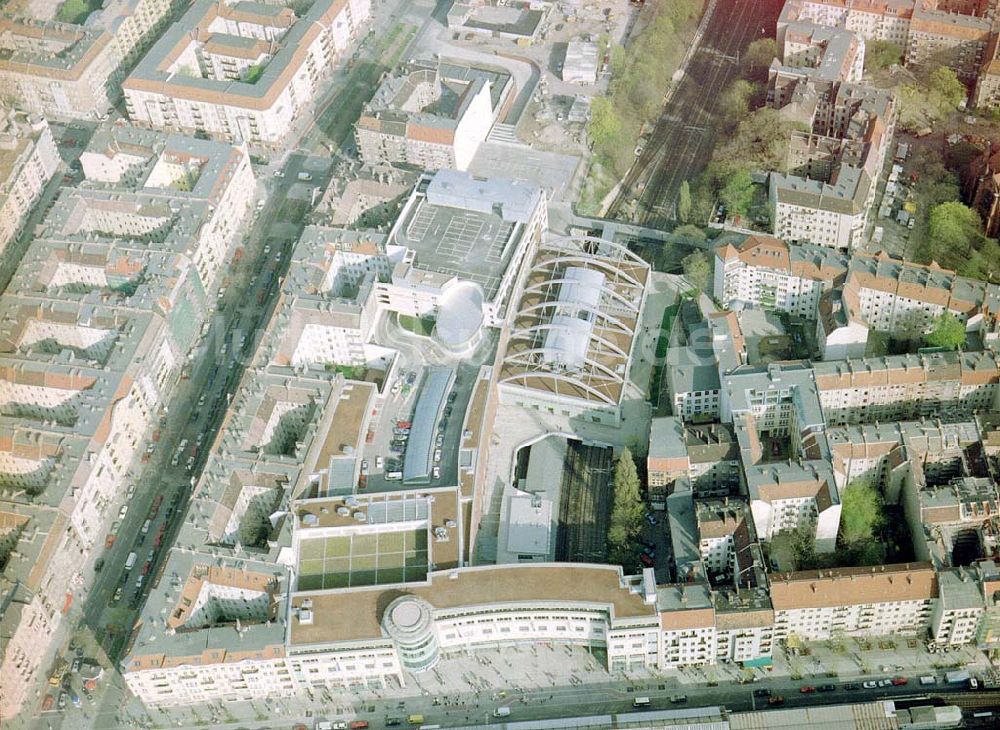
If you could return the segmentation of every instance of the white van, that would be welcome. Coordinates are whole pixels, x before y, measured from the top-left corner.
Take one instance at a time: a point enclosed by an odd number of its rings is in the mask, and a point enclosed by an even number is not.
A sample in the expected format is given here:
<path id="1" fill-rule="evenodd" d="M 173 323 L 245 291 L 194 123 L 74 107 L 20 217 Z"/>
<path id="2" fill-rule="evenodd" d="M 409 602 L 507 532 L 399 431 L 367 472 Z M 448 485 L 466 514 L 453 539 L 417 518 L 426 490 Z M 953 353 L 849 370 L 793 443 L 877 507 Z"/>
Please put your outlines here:
<path id="1" fill-rule="evenodd" d="M 388 481 L 397 481 L 402 480 L 403 475 L 401 471 L 394 471 L 392 472 L 387 472 L 385 475 L 385 479 Z"/>
<path id="2" fill-rule="evenodd" d="M 137 554 L 134 552 L 130 552 L 127 557 L 124 567 L 126 571 L 131 570 L 135 564 L 137 559 Z"/>

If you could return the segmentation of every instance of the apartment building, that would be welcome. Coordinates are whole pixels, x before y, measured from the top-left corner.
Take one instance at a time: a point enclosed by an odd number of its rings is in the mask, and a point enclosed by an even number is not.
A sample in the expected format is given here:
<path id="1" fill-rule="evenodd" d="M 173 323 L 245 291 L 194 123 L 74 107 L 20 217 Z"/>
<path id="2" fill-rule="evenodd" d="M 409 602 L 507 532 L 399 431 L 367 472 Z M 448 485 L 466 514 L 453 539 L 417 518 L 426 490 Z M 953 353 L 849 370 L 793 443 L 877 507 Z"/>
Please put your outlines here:
<path id="1" fill-rule="evenodd" d="M 18 106 L 26 111 L 57 118 L 83 118 L 96 119 L 105 116 L 120 93 L 119 84 L 128 70 L 166 21 L 173 6 L 173 0 L 116 0 L 93 12 L 80 24 L 59 22 L 50 17 L 39 17 L 37 8 L 26 2 L 8 3 L 4 17 L 0 19 L 0 46 L 5 52 L 0 60 L 0 93 L 15 100 Z"/>
<path id="2" fill-rule="evenodd" d="M 718 662 L 737 663 L 746 668 L 766 667 L 772 665 L 772 657 L 774 633 L 774 613 L 766 586 L 762 585 L 756 588 L 731 591 L 713 591 L 716 625 L 716 658 Z"/>
<path id="3" fill-rule="evenodd" d="M 769 583 L 771 600 L 774 608 L 774 640 L 823 641 L 840 636 L 866 637 L 894 635 L 899 636 L 918 636 L 929 629 L 939 593 L 938 574 L 929 564 L 901 564 L 859 568 L 840 568 L 828 570 L 771 574 Z"/>
<path id="4" fill-rule="evenodd" d="M 824 433 L 825 422 L 812 370 L 803 364 L 773 363 L 765 367 L 740 367 L 723 378 L 723 405 L 721 421 L 732 424 L 740 451 L 744 485 L 748 496 L 756 534 L 761 541 L 768 541 L 778 534 L 806 529 L 814 534 L 818 551 L 834 550 L 840 519 L 840 495 L 829 459 L 829 447 Z M 788 452 L 788 458 L 775 458 L 775 453 L 782 454 Z"/>
<path id="5" fill-rule="evenodd" d="M 877 486 L 890 503 L 902 502 L 904 486 L 946 482 L 962 473 L 962 465 L 968 449 L 983 440 L 983 435 L 974 421 L 943 422 L 938 418 L 913 421 L 883 421 L 843 426 L 830 426 L 826 432 L 830 445 L 833 465 L 840 488 L 853 481 L 862 480 Z M 924 478 L 917 478 L 917 472 L 923 473 Z"/>
<path id="6" fill-rule="evenodd" d="M 21 233 L 29 215 L 58 168 L 60 160 L 50 128 L 44 118 L 22 114 L 9 109 L 0 120 L 0 256 Z"/>
<path id="7" fill-rule="evenodd" d="M 1000 544 L 997 509 L 1000 504 L 992 476 L 985 471 L 966 469 L 970 461 L 963 457 L 958 463 L 936 462 L 933 470 L 911 462 L 911 477 L 904 482 L 901 502 L 913 542 L 915 555 L 923 560 L 930 561 L 939 569 L 967 564 L 982 555 L 993 555 Z M 962 457 L 971 456 L 971 450 L 966 450 Z M 955 474 L 950 478 L 946 477 L 949 472 Z"/>
<path id="8" fill-rule="evenodd" d="M 782 27 L 805 23 L 844 28 L 869 40 L 889 41 L 903 48 L 905 64 L 935 63 L 950 66 L 964 80 L 973 81 L 980 78 L 991 60 L 990 49 L 995 48 L 996 34 L 990 26 L 996 14 L 996 3 L 991 0 L 854 0 L 845 3 L 840 0 L 787 0 L 778 20 L 779 38 Z"/>
<path id="9" fill-rule="evenodd" d="M 318 0 L 299 18 L 291 8 L 215 0 L 197 0 L 163 35 L 122 83 L 127 113 L 133 122 L 161 129 L 198 132 L 233 141 L 274 145 L 283 139 L 317 96 L 330 69 L 340 62 L 352 39 L 361 32 L 370 16 L 370 0 Z"/>
<path id="10" fill-rule="evenodd" d="M 647 481 L 651 506 L 663 510 L 670 487 L 679 479 L 687 479 L 695 496 L 724 496 L 735 491 L 740 482 L 740 457 L 734 433 L 728 425 L 716 423 L 703 425 L 685 424 L 680 416 L 663 416 L 652 419 L 647 457 Z"/>
<path id="11" fill-rule="evenodd" d="M 374 232 L 312 226 L 306 226 L 296 247 L 284 286 L 285 296 L 276 314 L 281 332 L 281 340 L 273 356 L 273 363 L 292 367 L 336 365 L 386 370 L 392 359 L 392 351 L 373 342 L 374 330 L 380 311 L 375 289 L 377 283 L 389 281 L 393 263 L 385 248 L 386 236 Z"/>
<path id="12" fill-rule="evenodd" d="M 741 572 L 740 554 L 749 548 L 750 544 L 755 541 L 750 513 L 743 501 L 725 499 L 699 501 L 695 503 L 700 555 L 709 576 L 727 575 L 734 576 Z"/>
<path id="13" fill-rule="evenodd" d="M 77 188 L 64 188 L 38 230 L 0 303 L 4 346 L 0 350 L 0 411 L 6 419 L 0 444 L 0 505 L 15 529 L 4 542 L 5 568 L 0 577 L 6 628 L 2 659 L 4 717 L 22 710 L 49 656 L 50 642 L 70 602 L 83 599 L 92 574 L 88 566 L 123 498 L 143 442 L 158 421 L 215 301 L 210 291 L 239 234 L 239 223 L 249 208 L 253 179 L 246 151 L 226 145 L 118 127 L 96 133 L 81 159 L 85 178 Z"/>
<path id="14" fill-rule="evenodd" d="M 780 66 L 772 66 L 769 72 L 771 83 L 781 85 L 803 78 L 839 82 L 861 82 L 864 67 L 865 41 L 859 34 L 840 28 L 833 28 L 813 23 L 787 23 L 779 25 L 777 41 L 781 54 Z M 775 76 L 786 77 L 776 83 Z"/>
<path id="15" fill-rule="evenodd" d="M 509 74 L 498 70 L 438 61 L 412 61 L 397 74 L 386 79 L 366 105 L 355 126 L 355 137 L 361 158 L 369 164 L 406 163 L 428 170 L 447 168 L 466 170 L 504 105 L 508 103 L 513 85 Z"/>
<path id="16" fill-rule="evenodd" d="M 931 632 L 935 646 L 961 646 L 970 644 L 976 641 L 986 610 L 986 602 L 982 590 L 983 585 L 973 570 L 957 568 L 938 571 L 940 597 L 931 618 Z"/>
<path id="17" fill-rule="evenodd" d="M 945 65 L 952 68 L 962 80 L 969 82 L 975 81 L 984 65 L 988 48 L 995 33 L 991 20 L 973 15 L 939 10 L 928 4 L 917 3 L 911 19 L 905 49 L 905 62 L 912 65 L 925 64 Z"/>
<path id="18" fill-rule="evenodd" d="M 936 417 L 948 420 L 963 420 L 978 411 L 987 411 L 996 409 L 997 385 L 1000 375 L 1000 364 L 994 351 L 959 353 L 949 352 L 927 355 L 908 355 L 814 363 L 815 383 L 828 425 L 882 421 L 917 420 L 921 418 Z"/>
<path id="19" fill-rule="evenodd" d="M 737 243 L 724 243 L 716 247 L 713 294 L 723 306 L 730 309 L 739 305 L 772 309 L 814 320 L 823 290 L 832 288 L 834 279 L 848 267 L 848 257 L 833 250 L 816 246 L 794 246 L 771 236 L 752 235 Z"/>
<path id="20" fill-rule="evenodd" d="M 961 277 L 934 264 L 924 265 L 893 259 L 883 252 L 876 255 L 858 254 L 847 256 L 832 254 L 816 246 L 791 245 L 777 239 L 751 235 L 739 243 L 725 243 L 717 246 L 713 294 L 727 307 L 743 305 L 782 311 L 817 321 L 817 338 L 825 360 L 863 357 L 870 331 L 889 332 L 914 339 L 931 330 L 940 314 L 948 311 L 962 321 L 969 331 L 992 331 L 1000 288 L 978 280 Z"/>
<path id="21" fill-rule="evenodd" d="M 771 105 L 809 128 L 809 132 L 792 133 L 784 172 L 772 172 L 769 177 L 769 199 L 774 234 L 786 240 L 806 242 L 839 249 L 853 249 L 864 237 L 868 213 L 875 201 L 876 183 L 884 163 L 895 126 L 896 106 L 891 94 L 862 85 L 821 78 L 809 67 L 801 75 L 775 66 L 770 76 L 769 97 Z"/>

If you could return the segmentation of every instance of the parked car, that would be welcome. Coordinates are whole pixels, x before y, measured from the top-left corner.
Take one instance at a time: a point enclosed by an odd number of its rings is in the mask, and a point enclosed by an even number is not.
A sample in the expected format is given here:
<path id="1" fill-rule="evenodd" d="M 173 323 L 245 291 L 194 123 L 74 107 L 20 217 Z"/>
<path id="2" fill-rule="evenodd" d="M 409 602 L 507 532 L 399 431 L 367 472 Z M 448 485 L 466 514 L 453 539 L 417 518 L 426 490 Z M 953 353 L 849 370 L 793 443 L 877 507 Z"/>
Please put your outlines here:
<path id="1" fill-rule="evenodd" d="M 836 691 L 836 686 L 833 684 L 825 684 L 817 686 L 817 692 L 832 692 Z"/>
<path id="2" fill-rule="evenodd" d="M 761 688 L 753 690 L 753 696 L 757 698 L 763 698 L 770 697 L 772 693 L 770 689 Z"/>
<path id="3" fill-rule="evenodd" d="M 866 689 L 873 689 L 879 686 L 878 682 L 870 680 L 863 682 L 863 687 Z"/>
<path id="4" fill-rule="evenodd" d="M 844 690 L 853 691 L 861 689 L 861 685 L 855 682 L 851 682 L 843 685 Z"/>
<path id="5" fill-rule="evenodd" d="M 809 693 L 813 693 L 817 692 L 816 687 L 810 685 L 806 685 L 801 687 L 800 688 L 799 692 L 805 694 Z"/>
<path id="6" fill-rule="evenodd" d="M 898 677 L 898 676 L 891 679 L 891 684 L 894 686 L 904 686 L 908 684 L 908 679 L 904 677 Z"/>
<path id="7" fill-rule="evenodd" d="M 783 697 L 779 695 L 773 695 L 768 700 L 768 704 L 771 706 L 778 706 L 783 705 L 785 701 Z"/>
<path id="8" fill-rule="evenodd" d="M 440 469 L 440 467 L 436 466 L 434 466 L 432 470 L 432 475 L 433 479 L 440 479 L 441 474 Z"/>

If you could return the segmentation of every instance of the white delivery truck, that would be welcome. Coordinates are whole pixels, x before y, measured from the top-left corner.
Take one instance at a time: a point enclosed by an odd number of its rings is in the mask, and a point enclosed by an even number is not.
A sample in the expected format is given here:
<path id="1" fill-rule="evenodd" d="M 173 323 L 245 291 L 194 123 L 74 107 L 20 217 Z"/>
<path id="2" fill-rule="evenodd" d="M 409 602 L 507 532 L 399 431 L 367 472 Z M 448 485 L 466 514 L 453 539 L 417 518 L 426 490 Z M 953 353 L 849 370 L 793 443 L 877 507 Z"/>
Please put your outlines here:
<path id="1" fill-rule="evenodd" d="M 124 566 L 126 571 L 131 570 L 135 564 L 137 559 L 137 554 L 134 552 L 130 552 L 128 555 Z"/>

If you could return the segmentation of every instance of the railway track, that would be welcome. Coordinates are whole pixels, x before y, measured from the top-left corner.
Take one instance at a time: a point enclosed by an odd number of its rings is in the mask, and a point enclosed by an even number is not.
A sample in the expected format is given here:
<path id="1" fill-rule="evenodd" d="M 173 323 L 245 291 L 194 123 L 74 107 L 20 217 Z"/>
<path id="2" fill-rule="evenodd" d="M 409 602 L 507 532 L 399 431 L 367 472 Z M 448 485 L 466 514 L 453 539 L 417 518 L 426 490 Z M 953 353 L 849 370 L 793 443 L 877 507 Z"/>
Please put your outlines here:
<path id="1" fill-rule="evenodd" d="M 928 697 L 932 696 L 939 697 L 949 704 L 957 706 L 964 709 L 1000 709 L 1000 691 L 994 690 L 992 691 L 964 692 L 954 692 L 935 694 L 929 692 Z"/>
<path id="2" fill-rule="evenodd" d="M 608 449 L 587 446 L 570 441 L 563 480 L 556 554 L 558 560 L 602 562 L 606 552 L 606 532 L 609 521 L 612 501 L 610 491 L 610 472 L 611 454 Z"/>
<path id="3" fill-rule="evenodd" d="M 719 3 L 709 21 L 700 45 L 693 54 L 687 69 L 664 108 L 641 154 L 627 174 L 607 214 L 609 218 L 620 215 L 629 201 L 638 195 L 637 222 L 652 227 L 663 227 L 673 216 L 673 207 L 682 182 L 692 178 L 708 164 L 715 141 L 721 93 L 729 83 L 740 76 L 740 68 L 735 60 L 752 40 L 761 37 L 761 30 L 773 28 L 782 0 L 732 0 Z"/>

